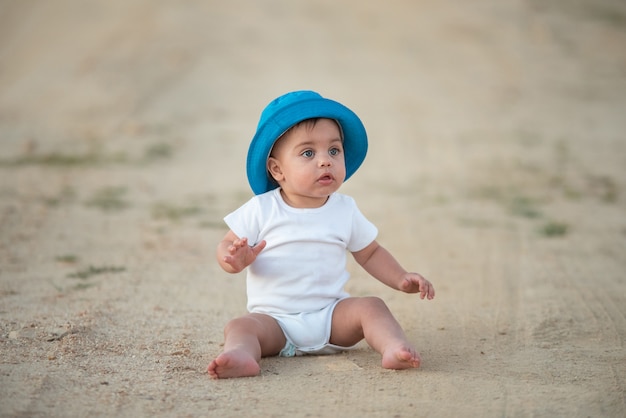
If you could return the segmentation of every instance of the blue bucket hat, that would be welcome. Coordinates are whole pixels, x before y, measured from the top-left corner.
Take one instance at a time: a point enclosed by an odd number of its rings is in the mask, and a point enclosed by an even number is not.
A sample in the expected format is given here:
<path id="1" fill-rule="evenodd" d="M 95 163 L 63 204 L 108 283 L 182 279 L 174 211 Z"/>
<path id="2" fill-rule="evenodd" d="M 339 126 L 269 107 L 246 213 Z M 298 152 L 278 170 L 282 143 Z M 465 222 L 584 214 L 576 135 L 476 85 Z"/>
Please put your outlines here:
<path id="1" fill-rule="evenodd" d="M 328 99 L 313 91 L 294 91 L 281 96 L 272 101 L 263 111 L 255 134 L 249 148 L 247 158 L 247 175 L 250 186 L 256 195 L 261 194 L 279 187 L 267 171 L 267 161 L 274 144 L 288 129 L 305 120 L 315 118 L 326 118 L 335 120 L 340 126 L 342 132 L 346 171 L 346 180 L 357 170 L 364 160 L 367 152 L 368 144 L 366 131 L 359 117 L 351 110 L 338 102 Z"/>

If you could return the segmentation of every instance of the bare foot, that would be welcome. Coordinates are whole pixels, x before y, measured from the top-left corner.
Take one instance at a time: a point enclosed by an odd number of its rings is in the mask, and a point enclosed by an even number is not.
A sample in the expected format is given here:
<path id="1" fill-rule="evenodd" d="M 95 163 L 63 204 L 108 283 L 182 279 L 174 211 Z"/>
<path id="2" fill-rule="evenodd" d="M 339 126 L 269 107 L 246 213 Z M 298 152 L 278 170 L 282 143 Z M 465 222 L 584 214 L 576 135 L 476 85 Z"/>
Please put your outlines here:
<path id="1" fill-rule="evenodd" d="M 256 376 L 260 374 L 260 367 L 256 360 L 247 352 L 243 350 L 236 349 L 222 353 L 209 364 L 207 371 L 211 378 L 218 379 L 238 377 L 243 377 Z"/>
<path id="2" fill-rule="evenodd" d="M 396 369 L 396 370 L 412 368 L 419 368 L 421 361 L 420 355 L 412 347 L 405 345 L 399 345 L 399 346 L 387 348 L 382 356 L 382 367 L 388 369 Z"/>

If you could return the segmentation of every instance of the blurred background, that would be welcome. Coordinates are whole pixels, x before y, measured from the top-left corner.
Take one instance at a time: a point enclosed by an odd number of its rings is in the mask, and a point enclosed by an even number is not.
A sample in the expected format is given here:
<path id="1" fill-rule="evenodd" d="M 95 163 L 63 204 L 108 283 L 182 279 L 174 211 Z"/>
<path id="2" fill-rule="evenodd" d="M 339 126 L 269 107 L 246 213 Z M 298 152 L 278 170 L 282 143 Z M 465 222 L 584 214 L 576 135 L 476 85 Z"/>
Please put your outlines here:
<path id="1" fill-rule="evenodd" d="M 0 312 L 1 338 L 0 411 L 11 415 L 84 416 L 86 411 L 118 416 L 119 412 L 150 414 L 175 410 L 179 416 L 217 410 L 220 416 L 240 416 L 231 407 L 255 400 L 259 414 L 336 411 L 342 417 L 378 409 L 385 416 L 414 416 L 403 395 L 427 412 L 435 404 L 438 416 L 591 416 L 623 416 L 626 283 L 626 3 L 622 0 L 392 0 L 388 1 L 184 0 L 0 0 Z M 209 384 L 203 370 L 219 349 L 224 322 L 245 310 L 244 277 L 227 277 L 214 262 L 214 248 L 225 232 L 222 217 L 251 197 L 245 174 L 245 155 L 263 107 L 277 95 L 308 88 L 347 105 L 361 117 L 369 134 L 370 151 L 361 169 L 340 190 L 355 197 L 362 211 L 380 228 L 379 240 L 405 265 L 430 277 L 438 291 L 435 303 L 421 304 L 370 279 L 352 265 L 349 292 L 383 296 L 426 358 L 421 374 L 381 374 L 375 355 L 363 348 L 330 364 L 318 359 L 297 364 L 267 359 L 262 380 Z M 301 399 L 302 375 L 317 396 Z"/>
<path id="2" fill-rule="evenodd" d="M 625 59 L 624 47 L 625 5 L 619 1 L 473 1 L 394 1 L 390 3 L 313 1 L 153 1 L 6 1 L 0 1 L 0 144 L 4 162 L 31 152 L 86 152 L 94 147 L 117 154 L 134 152 L 147 137 L 179 147 L 219 171 L 229 169 L 230 186 L 245 184 L 242 159 L 262 108 L 274 97 L 293 89 L 312 89 L 349 105 L 362 117 L 371 137 L 371 161 L 367 170 L 378 188 L 389 180 L 379 176 L 378 167 L 394 168 L 394 184 L 402 186 L 413 182 L 421 164 L 462 178 L 476 167 L 465 167 L 465 160 L 496 152 L 502 142 L 584 142 L 594 152 L 613 159 L 612 149 L 624 133 Z M 415 156 L 410 164 L 395 164 L 399 154 Z M 622 160 L 606 168 L 615 177 Z"/>

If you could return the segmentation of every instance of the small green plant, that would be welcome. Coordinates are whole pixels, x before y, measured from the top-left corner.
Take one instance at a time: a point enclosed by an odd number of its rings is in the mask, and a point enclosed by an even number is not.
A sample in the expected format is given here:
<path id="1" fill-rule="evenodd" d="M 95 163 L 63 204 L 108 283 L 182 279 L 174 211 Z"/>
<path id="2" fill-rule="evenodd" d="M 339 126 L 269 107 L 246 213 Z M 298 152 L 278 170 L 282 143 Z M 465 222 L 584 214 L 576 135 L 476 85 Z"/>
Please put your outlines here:
<path id="1" fill-rule="evenodd" d="M 90 266 L 84 270 L 80 270 L 74 273 L 71 273 L 66 276 L 69 278 L 75 278 L 79 279 L 84 280 L 91 278 L 92 276 L 110 273 L 119 273 L 125 271 L 125 267 L 115 266 L 104 266 L 98 267 L 94 266 Z"/>
<path id="2" fill-rule="evenodd" d="M 84 282 L 80 282 L 71 288 L 74 290 L 84 290 L 89 288 L 95 286 L 95 283 Z"/>
<path id="3" fill-rule="evenodd" d="M 529 198 L 525 197 L 517 196 L 512 199 L 509 208 L 512 214 L 523 217 L 528 218 L 537 218 L 541 216 L 541 211 L 536 208 L 536 202 Z"/>
<path id="4" fill-rule="evenodd" d="M 103 155 L 95 152 L 91 152 L 80 154 L 67 154 L 56 152 L 51 152 L 44 154 L 29 154 L 20 156 L 10 159 L 0 159 L 0 166 L 17 166 L 34 165 L 58 167 L 92 166 L 107 163 L 120 163 L 126 161 L 127 158 L 125 154 L 121 153 L 109 155 Z"/>
<path id="5" fill-rule="evenodd" d="M 172 157 L 173 153 L 173 149 L 171 145 L 166 143 L 157 143 L 149 146 L 145 149 L 144 156 L 144 160 L 149 161 L 153 161 L 166 159 Z"/>
<path id="6" fill-rule="evenodd" d="M 626 14 L 617 8 L 591 2 L 588 6 L 584 8 L 587 15 L 591 17 L 613 25 L 622 29 L 626 23 Z"/>
<path id="7" fill-rule="evenodd" d="M 166 219 L 172 221 L 179 221 L 184 218 L 200 215 L 203 211 L 201 207 L 193 205 L 189 206 L 178 206 L 171 204 L 162 202 L 154 205 L 152 209 L 152 214 L 153 218 L 158 219 Z"/>
<path id="8" fill-rule="evenodd" d="M 541 234 L 547 237 L 558 237 L 563 236 L 567 234 L 569 230 L 568 224 L 554 221 L 550 221 L 543 225 L 540 230 Z"/>
<path id="9" fill-rule="evenodd" d="M 118 211 L 127 208 L 130 204 L 123 198 L 126 193 L 126 188 L 122 187 L 106 187 L 96 192 L 86 203 L 87 206 L 97 208 L 106 211 Z"/>
<path id="10" fill-rule="evenodd" d="M 615 203 L 618 198 L 618 188 L 616 182 L 612 178 L 608 176 L 589 176 L 588 181 L 591 194 L 596 196 L 602 201 L 606 203 Z"/>
<path id="11" fill-rule="evenodd" d="M 61 154 L 56 152 L 45 154 L 36 154 L 20 156 L 10 159 L 3 159 L 0 163 L 1 165 L 10 166 L 34 165 L 57 166 L 66 166 L 89 165 L 97 163 L 99 159 L 97 155 L 92 153 L 80 155 Z"/>
<path id="12" fill-rule="evenodd" d="M 56 207 L 73 202 L 76 196 L 75 190 L 70 187 L 65 187 L 55 196 L 47 197 L 42 200 L 47 206 L 52 207 Z"/>
<path id="13" fill-rule="evenodd" d="M 67 254 L 65 255 L 61 255 L 56 257 L 55 259 L 57 262 L 69 264 L 74 264 L 79 261 L 79 257 L 75 255 L 71 254 Z"/>

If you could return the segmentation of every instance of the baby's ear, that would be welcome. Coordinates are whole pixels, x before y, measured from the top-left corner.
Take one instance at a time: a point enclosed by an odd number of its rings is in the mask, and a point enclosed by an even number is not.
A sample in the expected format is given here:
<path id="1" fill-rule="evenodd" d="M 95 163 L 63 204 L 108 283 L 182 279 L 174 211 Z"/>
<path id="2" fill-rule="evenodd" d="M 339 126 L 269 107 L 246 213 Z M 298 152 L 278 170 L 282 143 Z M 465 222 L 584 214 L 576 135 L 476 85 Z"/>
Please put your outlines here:
<path id="1" fill-rule="evenodd" d="M 268 171 L 273 178 L 278 182 L 282 180 L 284 177 L 283 173 L 278 160 L 277 159 L 273 157 L 269 157 L 268 159 L 267 166 Z"/>

